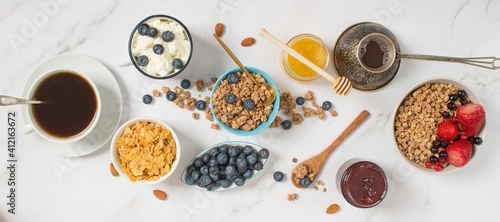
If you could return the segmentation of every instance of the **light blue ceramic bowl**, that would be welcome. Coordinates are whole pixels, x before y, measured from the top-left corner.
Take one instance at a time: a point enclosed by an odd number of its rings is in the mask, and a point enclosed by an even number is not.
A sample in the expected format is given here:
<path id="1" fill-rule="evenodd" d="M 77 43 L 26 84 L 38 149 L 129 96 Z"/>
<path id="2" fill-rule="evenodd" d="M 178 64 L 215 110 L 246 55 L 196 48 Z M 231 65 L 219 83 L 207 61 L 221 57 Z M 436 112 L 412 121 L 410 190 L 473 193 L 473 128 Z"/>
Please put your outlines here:
<path id="1" fill-rule="evenodd" d="M 237 129 L 233 129 L 229 126 L 223 123 L 218 119 L 213 111 L 213 102 L 210 103 L 210 107 L 212 111 L 212 114 L 217 123 L 225 130 L 231 133 L 242 136 L 248 136 L 256 134 L 262 131 L 271 125 L 275 118 L 279 110 L 279 106 L 280 102 L 279 96 L 277 96 L 273 104 L 273 109 L 269 116 L 267 121 L 260 124 L 256 129 L 248 131 L 244 130 Z M 278 89 L 276 85 L 270 76 L 266 73 L 259 69 L 253 67 L 245 66 L 248 71 L 251 72 L 261 74 L 266 81 L 273 87 L 276 93 L 278 93 Z M 222 80 L 226 79 L 227 75 L 234 72 L 243 72 L 239 67 L 234 69 L 230 70 L 225 73 L 218 79 L 213 88 L 211 95 L 211 102 L 214 93 L 216 89 L 220 84 Z"/>
<path id="2" fill-rule="evenodd" d="M 236 146 L 238 145 L 243 147 L 247 146 L 247 145 L 252 147 L 255 151 L 259 152 L 263 147 L 259 145 L 247 142 L 239 141 L 227 141 L 229 142 L 224 142 L 213 145 L 205 149 L 193 158 L 186 166 L 180 178 L 183 183 L 189 186 L 200 190 L 207 191 L 209 191 L 206 189 L 198 186 L 196 183 L 192 185 L 187 184 L 186 180 L 188 175 L 187 170 L 188 167 L 193 164 L 194 160 L 197 158 L 201 158 L 204 154 L 209 153 L 212 148 L 220 146 L 225 144 L 231 146 Z M 238 187 L 233 182 L 230 187 L 226 188 L 224 188 L 220 186 L 211 191 L 211 192 L 215 192 L 229 190 Z M 261 171 L 254 170 L 252 177 L 246 180 L 245 181 L 245 185 L 246 184 L 258 174 Z M 269 156 L 267 159 L 263 159 L 259 158 L 259 159 L 263 165 L 264 169 L 266 163 L 269 158 Z"/>

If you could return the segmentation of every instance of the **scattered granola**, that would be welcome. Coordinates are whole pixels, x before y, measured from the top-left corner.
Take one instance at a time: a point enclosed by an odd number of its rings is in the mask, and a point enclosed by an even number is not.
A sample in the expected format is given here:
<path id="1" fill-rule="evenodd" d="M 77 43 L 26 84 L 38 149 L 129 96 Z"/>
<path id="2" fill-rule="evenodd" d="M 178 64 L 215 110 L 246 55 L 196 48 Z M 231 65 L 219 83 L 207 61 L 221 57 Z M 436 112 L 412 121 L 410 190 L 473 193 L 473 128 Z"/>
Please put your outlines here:
<path id="1" fill-rule="evenodd" d="M 304 119 L 301 114 L 297 113 L 296 112 L 293 116 L 293 123 L 296 125 L 300 125 L 303 121 Z"/>
<path id="2" fill-rule="evenodd" d="M 212 83 L 211 82 L 207 82 L 206 85 L 206 87 L 210 87 Z"/>
<path id="3" fill-rule="evenodd" d="M 211 79 L 211 83 L 214 84 L 217 82 L 217 78 L 213 77 Z"/>
<path id="4" fill-rule="evenodd" d="M 220 126 L 218 125 L 220 124 L 214 123 L 212 125 L 211 123 L 211 128 L 217 130 L 218 130 Z"/>
<path id="5" fill-rule="evenodd" d="M 314 189 L 316 190 L 320 189 L 316 186 L 314 186 Z"/>
<path id="6" fill-rule="evenodd" d="M 204 100 L 207 105 L 210 104 L 210 97 L 206 96 Z"/>
<path id="7" fill-rule="evenodd" d="M 287 196 L 288 201 L 291 201 L 296 199 L 297 198 L 297 194 L 295 193 L 291 194 L 288 194 L 288 198 Z"/>
<path id="8" fill-rule="evenodd" d="M 324 188 L 323 187 L 322 192 L 326 192 L 326 188 Z"/>
<path id="9" fill-rule="evenodd" d="M 321 180 L 318 180 L 317 184 L 321 186 L 325 185 L 323 184 L 325 183 Z"/>
<path id="10" fill-rule="evenodd" d="M 182 93 L 182 89 L 177 86 L 175 86 L 174 91 L 174 93 L 178 96 Z"/>
<path id="11" fill-rule="evenodd" d="M 278 116 L 276 116 L 274 121 L 273 122 L 269 127 L 271 128 L 275 128 L 279 127 L 280 123 L 282 122 L 282 118 Z"/>
<path id="12" fill-rule="evenodd" d="M 155 89 L 156 90 L 153 90 L 152 94 L 153 92 L 153 96 L 157 97 L 161 96 L 161 93 L 159 91 Z"/>
<path id="13" fill-rule="evenodd" d="M 161 88 L 163 93 L 165 94 L 169 91 L 171 90 L 167 87 L 166 86 L 162 86 Z"/>
<path id="14" fill-rule="evenodd" d="M 197 113 L 192 113 L 193 120 L 194 119 L 199 119 L 199 114 Z"/>
<path id="15" fill-rule="evenodd" d="M 314 101 L 314 96 L 312 91 L 308 91 L 305 96 L 304 95 L 305 100 L 310 101 Z"/>
<path id="16" fill-rule="evenodd" d="M 191 94 L 189 91 L 184 91 L 183 95 L 183 99 L 185 99 L 186 100 L 190 98 Z"/>
<path id="17" fill-rule="evenodd" d="M 202 92 L 201 91 L 204 87 L 204 82 L 203 80 L 199 80 L 195 82 L 196 88 L 198 92 Z"/>
<path id="18" fill-rule="evenodd" d="M 330 111 L 331 116 L 335 116 L 334 117 L 338 115 L 338 114 L 335 110 L 331 110 L 333 111 Z"/>

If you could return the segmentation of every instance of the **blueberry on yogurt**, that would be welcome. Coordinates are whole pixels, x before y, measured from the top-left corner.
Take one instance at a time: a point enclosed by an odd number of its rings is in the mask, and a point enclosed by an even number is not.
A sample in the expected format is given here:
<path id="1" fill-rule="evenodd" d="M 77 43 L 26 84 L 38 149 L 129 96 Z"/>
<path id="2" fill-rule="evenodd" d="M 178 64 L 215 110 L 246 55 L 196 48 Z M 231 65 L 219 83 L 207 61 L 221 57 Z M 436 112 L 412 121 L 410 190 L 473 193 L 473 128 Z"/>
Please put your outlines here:
<path id="1" fill-rule="evenodd" d="M 157 36 L 158 34 L 158 30 L 154 27 L 150 27 L 147 32 L 147 34 L 148 36 L 153 38 Z"/>
<path id="2" fill-rule="evenodd" d="M 173 67 L 176 69 L 182 69 L 183 67 L 183 63 L 181 59 L 177 58 L 173 60 L 172 63 Z"/>
<path id="3" fill-rule="evenodd" d="M 138 57 L 137 60 L 137 64 L 140 66 L 146 66 L 149 62 L 149 60 L 147 56 L 143 55 L 142 55 Z"/>
<path id="4" fill-rule="evenodd" d="M 172 32 L 168 31 L 164 31 L 162 34 L 162 39 L 166 42 L 171 42 L 174 38 L 174 34 Z"/>
<path id="5" fill-rule="evenodd" d="M 158 44 L 157 44 L 155 45 L 154 45 L 153 49 L 154 53 L 159 55 L 163 53 L 164 49 L 162 45 Z"/>
<path id="6" fill-rule="evenodd" d="M 138 33 L 143 36 L 147 35 L 148 33 L 149 25 L 145 24 L 141 24 L 138 28 Z"/>

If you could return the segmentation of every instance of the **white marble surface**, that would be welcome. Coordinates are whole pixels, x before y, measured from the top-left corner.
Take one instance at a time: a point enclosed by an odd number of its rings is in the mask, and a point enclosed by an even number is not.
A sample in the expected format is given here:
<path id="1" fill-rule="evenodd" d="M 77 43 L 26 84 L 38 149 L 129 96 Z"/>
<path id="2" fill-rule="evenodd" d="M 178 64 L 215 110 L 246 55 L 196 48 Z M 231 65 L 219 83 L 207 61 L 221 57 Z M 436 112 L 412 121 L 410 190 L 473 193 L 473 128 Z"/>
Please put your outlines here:
<path id="1" fill-rule="evenodd" d="M 0 221 L 288 221 L 319 220 L 338 221 L 492 221 L 500 217 L 499 204 L 500 163 L 494 159 L 500 157 L 498 131 L 500 104 L 500 72 L 463 65 L 416 61 L 403 61 L 398 74 L 388 86 L 377 92 L 352 91 L 349 96 L 341 97 L 334 94 L 329 83 L 323 79 L 304 84 L 285 77 L 279 66 L 280 49 L 257 34 L 263 27 L 283 41 L 301 33 L 312 33 L 323 39 L 331 50 L 342 31 L 353 24 L 364 21 L 380 22 L 390 28 L 398 39 L 403 52 L 455 56 L 500 56 L 500 0 L 482 1 L 451 0 L 443 1 L 336 1 L 326 0 L 302 1 L 226 0 L 204 1 L 97 1 L 40 0 L 32 1 L 3 1 L 0 10 L 0 63 L 1 71 L 0 94 L 19 96 L 30 73 L 37 65 L 60 53 L 73 52 L 91 56 L 102 62 L 112 71 L 121 87 L 124 106 L 121 123 L 138 116 L 158 117 L 171 125 L 177 132 L 183 148 L 180 168 L 165 182 L 152 186 L 140 186 L 109 174 L 109 142 L 96 152 L 84 157 L 72 158 L 60 157 L 41 149 L 30 136 L 21 134 L 23 119 L 18 119 L 17 178 L 16 215 L 7 212 L 8 172 L 6 168 L 7 110 L 20 111 L 20 107 L 1 107 L 0 112 L 0 162 L 5 163 L 0 170 Z M 340 116 L 322 121 L 312 117 L 290 130 L 268 129 L 256 136 L 238 137 L 222 130 L 214 131 L 206 119 L 192 120 L 190 112 L 180 109 L 163 99 L 158 99 L 149 107 L 140 103 L 143 94 L 162 85 L 173 87 L 184 78 L 194 80 L 216 76 L 236 66 L 211 35 L 217 22 L 225 23 L 227 29 L 223 39 L 243 63 L 266 70 L 274 79 L 281 91 L 293 91 L 293 96 L 301 95 L 313 88 L 318 101 L 331 100 Z M 391 114 L 404 92 L 417 83 L 436 76 L 443 76 L 461 80 L 477 92 L 484 103 L 488 125 L 482 149 L 465 168 L 449 175 L 431 176 L 415 171 L 399 157 L 391 140 Z M 130 32 L 137 22 L 152 14 L 169 14 L 181 20 L 189 29 L 194 39 L 194 56 L 188 68 L 178 77 L 161 81 L 146 78 L 133 67 L 121 68 L 116 63 L 127 56 L 127 43 Z M 220 193 L 202 192 L 186 186 L 178 179 L 185 164 L 197 153 L 210 145 L 227 140 L 242 140 L 257 143 L 270 149 L 272 157 L 261 173 L 242 188 Z M 389 180 L 389 191 L 386 198 L 379 206 L 369 209 L 358 209 L 349 205 L 335 188 L 334 177 L 342 162 L 355 157 L 373 160 L 385 170 Z M 371 112 L 369 119 L 337 149 L 327 161 L 319 178 L 326 182 L 326 194 L 312 189 L 298 190 L 288 181 L 277 184 L 271 177 L 277 169 L 289 175 L 293 167 L 292 158 L 297 157 L 301 161 L 313 156 L 331 143 L 363 108 Z M 257 40 L 254 46 L 246 48 L 239 46 L 240 40 L 253 35 Z M 156 200 L 151 191 L 155 189 L 165 190 L 169 197 L 166 201 Z M 341 210 L 333 215 L 324 214 L 326 209 L 332 203 L 340 204 Z M 300 196 L 295 202 L 287 202 L 286 196 L 294 191 Z M 47 1 L 53 3 L 46 12 Z M 31 30 L 25 27 L 28 23 L 33 25 Z M 16 35 L 18 42 L 10 41 Z"/>

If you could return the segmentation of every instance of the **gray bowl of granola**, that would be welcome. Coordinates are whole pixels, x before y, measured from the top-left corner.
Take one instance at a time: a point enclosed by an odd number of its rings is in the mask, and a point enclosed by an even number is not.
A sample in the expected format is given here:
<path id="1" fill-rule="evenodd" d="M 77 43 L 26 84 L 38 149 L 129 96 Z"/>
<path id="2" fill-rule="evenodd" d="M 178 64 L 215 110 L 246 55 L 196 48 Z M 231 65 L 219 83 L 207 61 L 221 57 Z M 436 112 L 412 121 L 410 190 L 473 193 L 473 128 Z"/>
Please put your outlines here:
<path id="1" fill-rule="evenodd" d="M 279 110 L 280 99 L 278 95 L 271 105 L 263 105 L 263 101 L 270 92 L 265 87 L 261 88 L 255 86 L 251 80 L 245 75 L 239 67 L 225 72 L 217 81 L 214 85 L 211 96 L 211 109 L 216 121 L 222 128 L 231 133 L 242 136 L 248 136 L 256 134 L 264 130 L 272 124 Z M 250 73 L 255 78 L 257 82 L 261 83 L 268 82 L 274 89 L 278 93 L 278 88 L 270 76 L 261 70 L 253 67 L 245 67 Z M 245 107 L 245 103 L 249 101 L 252 107 Z M 228 94 L 232 94 L 231 98 L 227 98 Z M 234 77 L 233 81 L 228 77 Z"/>
<path id="2" fill-rule="evenodd" d="M 431 152 L 434 143 L 445 142 L 439 138 L 437 130 L 438 124 L 444 120 L 442 113 L 446 111 L 450 114 L 451 118 L 455 116 L 456 108 L 453 110 L 448 109 L 448 103 L 452 102 L 448 95 L 455 94 L 460 90 L 465 90 L 467 94 L 466 100 L 482 105 L 482 103 L 473 90 L 466 85 L 456 80 L 442 77 L 430 79 L 416 85 L 409 90 L 399 102 L 393 113 L 393 140 L 398 151 L 401 156 L 410 166 L 419 171 L 430 174 L 438 174 L 451 173 L 463 167 L 456 167 L 450 164 L 438 154 L 442 152 L 446 152 L 446 145 L 434 147 L 436 152 Z M 473 145 L 472 158 L 480 149 L 482 145 Z M 485 124 L 477 136 L 484 139 L 485 131 Z M 455 103 L 460 106 L 458 99 Z M 431 162 L 432 157 L 434 161 Z M 433 163 L 436 159 L 438 161 Z"/>

